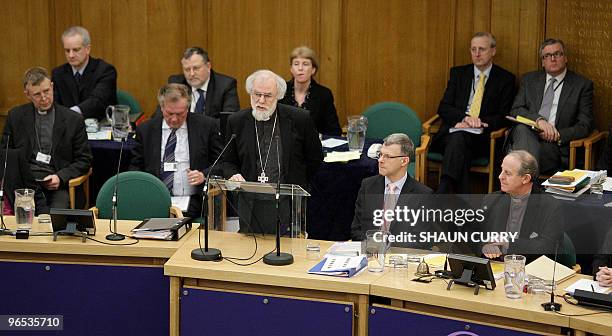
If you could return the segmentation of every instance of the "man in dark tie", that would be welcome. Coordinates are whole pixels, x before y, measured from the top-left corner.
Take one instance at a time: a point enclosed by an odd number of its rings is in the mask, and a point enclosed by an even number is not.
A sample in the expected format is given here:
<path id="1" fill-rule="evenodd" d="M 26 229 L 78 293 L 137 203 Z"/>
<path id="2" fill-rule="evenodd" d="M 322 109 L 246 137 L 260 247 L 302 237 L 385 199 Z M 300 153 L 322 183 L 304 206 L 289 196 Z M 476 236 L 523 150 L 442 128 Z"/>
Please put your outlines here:
<path id="1" fill-rule="evenodd" d="M 511 134 L 511 141 L 512 149 L 523 149 L 528 151 L 537 159 L 542 173 L 553 173 L 560 168 L 568 166 L 569 144 L 572 140 L 588 136 L 593 128 L 593 114 L 592 110 L 593 90 L 593 82 L 567 69 L 567 62 L 566 51 L 563 41 L 555 39 L 546 39 L 540 47 L 540 54 L 544 70 L 527 73 L 522 78 L 520 88 L 512 106 L 511 115 L 515 117 L 520 116 L 535 121 L 538 130 L 534 130 L 530 127 L 521 124 L 514 127 Z"/>
<path id="2" fill-rule="evenodd" d="M 493 59 L 496 53 L 496 39 L 492 34 L 485 32 L 480 32 L 475 34 L 471 40 L 470 51 L 473 63 L 452 68 L 446 90 L 438 108 L 438 113 L 442 120 L 441 128 L 434 138 L 432 150 L 443 154 L 441 177 L 438 193 L 469 193 L 469 171 L 472 159 L 488 154 L 490 133 L 504 126 L 506 116 L 510 109 L 515 91 L 515 76 L 506 70 L 494 64 Z M 473 134 L 462 129 L 475 128 L 483 130 L 481 134 Z M 459 130 L 451 133 L 452 128 Z"/>
<path id="3" fill-rule="evenodd" d="M 2 148 L 6 148 L 7 138 L 9 142 L 9 148 L 20 149 L 29 164 L 30 173 L 40 185 L 46 198 L 48 206 L 54 208 L 68 208 L 69 204 L 68 183 L 70 179 L 83 175 L 89 170 L 92 157 L 87 139 L 83 118 L 78 114 L 54 102 L 54 86 L 50 79 L 46 70 L 39 67 L 35 67 L 28 70 L 24 77 L 24 92 L 30 103 L 13 108 L 9 113 L 5 127 Z"/>
<path id="4" fill-rule="evenodd" d="M 105 118 L 105 110 L 107 106 L 117 104 L 117 72 L 113 66 L 101 59 L 90 57 L 91 45 L 89 32 L 83 27 L 75 26 L 67 29 L 62 35 L 62 41 L 67 63 L 53 69 L 52 76 L 55 91 L 55 102 L 83 115 L 83 118 L 96 118 L 100 120 Z"/>
<path id="5" fill-rule="evenodd" d="M 191 47 L 186 49 L 181 60 L 183 70 L 183 74 L 172 75 L 168 79 L 168 83 L 177 83 L 185 85 L 189 88 L 189 92 L 191 96 L 191 103 L 189 107 L 189 112 L 201 113 L 214 118 L 219 118 L 221 112 L 231 112 L 238 111 L 240 108 L 237 92 L 237 83 L 234 78 L 218 73 L 212 70 L 211 62 L 206 51 L 199 47 Z"/>
<path id="6" fill-rule="evenodd" d="M 162 113 L 139 126 L 136 133 L 136 139 L 137 143 L 132 152 L 131 169 L 145 171 L 160 178 L 167 187 L 176 201 L 181 197 L 189 197 L 188 207 L 184 212 L 188 217 L 199 218 L 202 205 L 202 188 L 210 166 L 219 155 L 222 148 L 221 138 L 217 124 L 214 119 L 200 114 L 188 113 L 191 97 L 186 86 L 179 84 L 167 84 L 159 90 L 158 100 Z"/>

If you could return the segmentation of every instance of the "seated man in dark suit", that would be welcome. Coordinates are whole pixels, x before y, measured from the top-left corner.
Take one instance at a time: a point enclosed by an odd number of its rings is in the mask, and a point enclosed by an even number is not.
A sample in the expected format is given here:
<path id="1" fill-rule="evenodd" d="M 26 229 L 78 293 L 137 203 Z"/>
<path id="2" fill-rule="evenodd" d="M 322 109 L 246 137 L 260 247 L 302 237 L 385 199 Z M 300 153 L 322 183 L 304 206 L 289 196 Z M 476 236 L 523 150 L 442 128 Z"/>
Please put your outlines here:
<path id="1" fill-rule="evenodd" d="M 84 119 L 91 118 L 104 119 L 107 106 L 117 104 L 117 72 L 113 66 L 101 59 L 90 57 L 91 46 L 89 32 L 83 27 L 75 26 L 67 29 L 62 35 L 62 41 L 67 63 L 57 67 L 52 72 L 52 79 L 55 89 L 55 103 L 68 107 L 72 110 L 82 114 Z"/>
<path id="2" fill-rule="evenodd" d="M 519 254 L 526 255 L 529 261 L 543 254 L 554 255 L 556 247 L 562 237 L 564 228 L 562 213 L 558 201 L 551 196 L 542 192 L 535 182 L 539 173 L 537 161 L 531 154 L 523 150 L 509 152 L 504 159 L 502 165 L 502 171 L 499 177 L 502 191 L 490 194 L 485 197 L 483 209 L 486 209 L 484 228 L 489 232 L 508 232 L 518 234 L 517 239 L 512 242 L 491 242 L 482 246 L 482 253 L 488 258 L 497 258 L 507 254 Z"/>
<path id="3" fill-rule="evenodd" d="M 505 117 L 509 112 L 515 92 L 515 76 L 506 70 L 494 64 L 493 59 L 496 52 L 496 39 L 491 33 L 479 32 L 474 35 L 471 42 L 470 50 L 473 64 L 454 67 L 450 70 L 450 78 L 445 92 L 438 109 L 438 113 L 442 120 L 442 125 L 433 142 L 433 151 L 443 153 L 441 177 L 438 193 L 469 193 L 469 172 L 471 165 L 471 160 L 484 155 L 488 156 L 490 133 L 504 126 L 505 122 Z M 450 128 L 483 128 L 483 134 L 474 134 L 463 131 L 449 133 Z"/>
<path id="4" fill-rule="evenodd" d="M 526 150 L 536 157 L 541 172 L 549 174 L 563 167 L 568 167 L 569 144 L 572 140 L 588 136 L 593 128 L 593 113 L 592 109 L 593 91 L 593 82 L 567 69 L 567 62 L 566 51 L 563 41 L 554 39 L 546 39 L 540 47 L 540 54 L 542 61 L 543 70 L 528 73 L 523 76 L 520 88 L 512 106 L 511 115 L 515 117 L 520 116 L 533 120 L 541 131 L 537 132 L 525 125 L 520 124 L 515 126 L 511 133 L 511 145 L 513 150 L 522 149 Z"/>
<path id="5" fill-rule="evenodd" d="M 90 167 L 92 157 L 89 146 L 82 116 L 54 102 L 53 85 L 45 69 L 38 67 L 33 67 L 26 72 L 24 80 L 25 95 L 32 102 L 10 109 L 5 127 L 2 148 L 6 148 L 5 141 L 9 140 L 9 148 L 20 149 L 29 162 L 29 168 L 33 176 L 41 185 L 47 201 L 48 206 L 58 208 L 68 208 L 69 204 L 68 185 L 69 180 L 87 173 Z"/>
<path id="6" fill-rule="evenodd" d="M 224 176 L 233 181 L 246 181 L 266 183 L 278 183 L 295 184 L 307 189 L 310 181 L 318 169 L 323 159 L 322 147 L 315 126 L 307 111 L 295 107 L 276 103 L 285 95 L 286 83 L 283 78 L 268 70 L 257 70 L 246 79 L 246 89 L 251 98 L 251 108 L 242 110 L 228 117 L 226 138 L 236 135 L 235 139 L 230 143 L 224 156 Z M 276 217 L 274 195 L 267 195 L 240 193 L 239 205 L 240 227 L 241 232 L 250 231 L 268 233 L 275 233 Z M 288 229 L 290 197 L 281 198 L 282 225 Z"/>
<path id="7" fill-rule="evenodd" d="M 409 223 L 392 221 L 379 224 L 381 218 L 374 218 L 375 214 L 381 210 L 389 210 L 401 206 L 406 206 L 412 208 L 420 208 L 423 194 L 431 194 L 432 190 L 426 186 L 416 181 L 406 172 L 411 159 L 414 155 L 414 144 L 406 134 L 396 133 L 385 138 L 378 157 L 379 175 L 366 178 L 362 181 L 355 207 L 355 213 L 351 229 L 351 238 L 355 241 L 365 240 L 367 230 L 382 229 L 395 235 L 416 230 Z M 422 229 L 429 230 L 429 228 L 416 227 L 417 230 Z"/>
<path id="8" fill-rule="evenodd" d="M 191 98 L 187 87 L 181 84 L 167 84 L 159 90 L 158 99 L 162 112 L 162 116 L 156 116 L 138 127 L 136 134 L 137 143 L 132 152 L 131 169 L 145 171 L 160 178 L 166 185 L 173 196 L 190 196 L 186 215 L 195 218 L 200 217 L 202 205 L 202 190 L 209 167 L 220 154 L 222 146 L 218 127 L 214 119 L 200 114 L 193 114 L 188 112 Z"/>
<path id="9" fill-rule="evenodd" d="M 216 119 L 220 119 L 220 112 L 234 112 L 240 109 L 239 99 L 237 93 L 237 81 L 233 78 L 213 71 L 207 51 L 199 47 L 192 47 L 185 50 L 181 62 L 183 70 L 183 74 L 172 75 L 168 79 L 168 83 L 177 83 L 185 85 L 189 88 L 189 93 L 191 97 L 191 103 L 188 110 L 193 113 L 200 113 Z"/>

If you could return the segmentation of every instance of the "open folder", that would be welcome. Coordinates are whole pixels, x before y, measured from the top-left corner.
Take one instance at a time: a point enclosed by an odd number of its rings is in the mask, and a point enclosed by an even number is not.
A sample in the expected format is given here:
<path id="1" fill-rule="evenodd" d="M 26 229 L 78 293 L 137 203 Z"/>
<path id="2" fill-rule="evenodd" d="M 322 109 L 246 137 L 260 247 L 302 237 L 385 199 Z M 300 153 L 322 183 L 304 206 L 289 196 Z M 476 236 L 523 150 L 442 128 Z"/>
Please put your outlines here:
<path id="1" fill-rule="evenodd" d="M 320 262 L 311 268 L 308 272 L 310 274 L 314 274 L 343 277 L 351 277 L 363 269 L 367 266 L 367 260 L 366 256 L 337 256 L 329 255 Z"/>

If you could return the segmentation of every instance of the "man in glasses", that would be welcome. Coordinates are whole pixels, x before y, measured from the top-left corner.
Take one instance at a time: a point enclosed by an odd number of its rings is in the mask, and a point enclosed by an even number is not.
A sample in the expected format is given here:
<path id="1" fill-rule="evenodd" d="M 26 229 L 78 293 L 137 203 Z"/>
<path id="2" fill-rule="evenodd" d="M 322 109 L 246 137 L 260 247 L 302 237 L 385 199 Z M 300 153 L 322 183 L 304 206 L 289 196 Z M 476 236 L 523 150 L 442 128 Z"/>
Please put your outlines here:
<path id="1" fill-rule="evenodd" d="M 379 229 L 390 232 L 395 235 L 410 231 L 409 223 L 382 220 L 379 210 L 392 210 L 399 206 L 405 206 L 419 208 L 421 204 L 420 195 L 433 193 L 431 189 L 413 179 L 407 172 L 408 166 L 414 154 L 414 145 L 412 141 L 406 134 L 396 133 L 385 138 L 378 156 L 379 175 L 367 178 L 362 181 L 355 207 L 355 213 L 351 229 L 351 238 L 355 241 L 365 240 L 366 230 Z"/>
<path id="2" fill-rule="evenodd" d="M 322 149 L 317 130 L 307 111 L 292 106 L 276 103 L 285 96 L 286 84 L 283 78 L 268 70 L 257 70 L 246 79 L 246 91 L 250 95 L 251 107 L 232 114 L 227 121 L 226 141 L 230 141 L 232 134 L 236 138 L 230 143 L 224 156 L 224 176 L 233 181 L 244 181 L 266 183 L 278 183 L 297 184 L 304 188 L 308 188 L 308 182 L 316 172 L 323 159 Z M 239 201 L 240 231 L 252 230 L 256 232 L 275 233 L 276 213 L 273 195 L 259 197 L 240 193 L 243 198 Z M 284 219 L 288 212 L 289 201 L 284 199 L 280 206 Z M 283 225 L 288 222 L 283 219 Z"/>
<path id="3" fill-rule="evenodd" d="M 497 130 L 505 125 L 505 117 L 509 112 L 515 92 L 515 76 L 506 70 L 492 63 L 496 52 L 496 38 L 489 32 L 477 32 L 473 37 L 470 43 L 471 64 L 454 67 L 450 70 L 450 76 L 447 87 L 438 109 L 438 113 L 442 121 L 441 128 L 433 139 L 432 150 L 443 154 L 440 184 L 437 192 L 443 194 L 452 193 L 470 193 L 469 172 L 473 158 L 488 156 L 490 132 Z M 464 130 L 477 129 L 482 131 L 479 135 Z M 451 129 L 460 131 L 450 132 Z"/>
<path id="4" fill-rule="evenodd" d="M 540 45 L 540 54 L 543 70 L 528 73 L 523 76 L 518 94 L 515 99 L 510 114 L 515 117 L 521 116 L 534 121 L 536 128 L 520 124 L 514 127 L 511 134 L 512 150 L 523 149 L 531 153 L 537 160 L 542 174 L 554 173 L 557 169 L 568 166 L 569 144 L 572 140 L 588 136 L 593 128 L 593 114 L 592 110 L 593 90 L 593 82 L 567 69 L 567 53 L 564 43 L 557 39 L 547 39 Z"/>

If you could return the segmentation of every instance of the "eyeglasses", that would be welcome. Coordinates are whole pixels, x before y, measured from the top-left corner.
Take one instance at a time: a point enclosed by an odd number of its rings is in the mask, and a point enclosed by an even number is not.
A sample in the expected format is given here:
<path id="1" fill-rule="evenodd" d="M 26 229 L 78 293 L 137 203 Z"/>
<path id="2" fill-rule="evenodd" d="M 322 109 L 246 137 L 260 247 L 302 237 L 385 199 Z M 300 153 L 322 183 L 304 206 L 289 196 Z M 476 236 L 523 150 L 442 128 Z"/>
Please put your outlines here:
<path id="1" fill-rule="evenodd" d="M 478 52 L 483 53 L 489 50 L 491 48 L 476 47 L 472 47 L 471 49 L 470 47 L 470 52 L 474 54 L 477 54 Z"/>
<path id="2" fill-rule="evenodd" d="M 564 52 L 560 51 L 556 51 L 558 52 L 551 53 L 547 53 L 542 56 L 543 59 L 549 59 L 553 57 L 556 59 L 560 58 L 560 57 L 564 56 Z"/>
<path id="3" fill-rule="evenodd" d="M 377 152 L 376 156 L 378 160 L 379 159 L 384 159 L 384 160 L 397 158 L 408 157 L 407 155 L 401 155 L 391 156 L 387 154 L 382 154 L 381 152 Z"/>
<path id="4" fill-rule="evenodd" d="M 262 97 L 264 100 L 265 101 L 270 100 L 274 97 L 272 94 L 268 93 L 259 93 L 253 92 L 252 91 L 251 96 L 257 100 L 260 100 Z"/>

